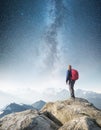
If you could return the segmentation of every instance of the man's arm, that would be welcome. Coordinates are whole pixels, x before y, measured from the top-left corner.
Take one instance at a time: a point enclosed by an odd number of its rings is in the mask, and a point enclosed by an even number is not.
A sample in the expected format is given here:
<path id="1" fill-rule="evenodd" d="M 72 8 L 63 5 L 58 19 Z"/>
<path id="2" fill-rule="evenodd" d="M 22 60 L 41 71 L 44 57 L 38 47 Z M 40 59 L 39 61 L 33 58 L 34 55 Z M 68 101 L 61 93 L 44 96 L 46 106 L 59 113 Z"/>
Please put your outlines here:
<path id="1" fill-rule="evenodd" d="M 66 76 L 66 83 L 67 85 L 69 73 L 67 69 Z"/>

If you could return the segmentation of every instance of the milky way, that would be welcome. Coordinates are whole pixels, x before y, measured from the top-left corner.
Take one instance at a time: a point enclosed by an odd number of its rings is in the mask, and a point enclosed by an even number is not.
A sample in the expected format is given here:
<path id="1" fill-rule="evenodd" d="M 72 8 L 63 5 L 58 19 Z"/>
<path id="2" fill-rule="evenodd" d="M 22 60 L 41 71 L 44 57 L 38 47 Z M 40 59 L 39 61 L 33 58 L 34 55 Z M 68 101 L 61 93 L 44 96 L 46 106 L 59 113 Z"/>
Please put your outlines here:
<path id="1" fill-rule="evenodd" d="M 36 1 L 31 0 L 30 2 L 27 0 L 24 3 L 20 1 L 5 1 L 7 2 L 1 1 L 0 16 L 0 42 L 0 59 L 1 57 L 0 64 L 6 64 L 10 61 L 19 62 L 25 58 L 26 56 L 30 57 L 30 61 L 37 62 L 39 58 L 43 58 L 43 64 L 52 68 L 53 68 L 57 62 L 61 62 L 59 57 L 62 56 L 62 61 L 64 64 L 70 62 L 74 64 L 76 63 L 75 60 L 82 64 L 83 63 L 82 58 L 88 55 L 92 62 L 95 59 L 99 60 L 101 53 L 101 47 L 100 43 L 101 39 L 100 37 L 101 25 L 101 21 L 100 17 L 101 11 L 100 4 L 101 6 L 101 1 L 93 1 L 91 2 L 87 0 L 84 2 L 83 0 L 78 2 L 67 0 L 69 1 L 63 0 L 60 1 L 56 0 L 48 0 L 50 1 L 44 0 L 42 3 L 40 0 Z M 40 47 L 44 47 L 43 51 L 40 51 Z M 60 42 L 59 36 L 61 36 L 61 40 Z M 21 58 L 18 58 L 20 53 Z M 44 58 L 41 54 L 45 55 Z M 76 54 L 76 59 L 74 58 Z"/>
<path id="2" fill-rule="evenodd" d="M 46 56 L 44 61 L 46 66 L 52 69 L 54 69 L 55 65 L 56 61 L 57 63 L 59 59 L 59 55 L 58 54 L 60 53 L 58 49 L 59 43 L 58 38 L 59 30 L 60 32 L 62 28 L 64 23 L 65 17 L 65 11 L 67 11 L 64 5 L 63 1 L 51 0 L 49 2 L 48 9 L 49 7 L 48 11 L 48 15 L 49 19 L 48 20 L 49 22 L 47 26 L 46 27 L 46 32 L 44 34 L 45 44 L 44 44 Z"/>

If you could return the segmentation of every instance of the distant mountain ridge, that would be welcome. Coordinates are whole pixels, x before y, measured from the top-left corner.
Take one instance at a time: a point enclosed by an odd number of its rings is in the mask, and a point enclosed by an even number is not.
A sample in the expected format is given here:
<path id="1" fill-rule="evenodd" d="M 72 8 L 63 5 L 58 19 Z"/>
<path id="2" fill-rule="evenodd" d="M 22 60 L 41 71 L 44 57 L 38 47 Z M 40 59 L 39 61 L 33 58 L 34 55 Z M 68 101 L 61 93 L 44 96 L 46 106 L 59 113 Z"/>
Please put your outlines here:
<path id="1" fill-rule="evenodd" d="M 11 113 L 20 112 L 22 111 L 31 109 L 32 110 L 40 110 L 46 103 L 45 101 L 41 100 L 39 101 L 38 101 L 34 103 L 31 105 L 24 104 L 20 104 L 12 103 L 10 104 L 4 109 L 0 112 L 0 118 L 6 115 Z M 81 89 L 77 89 L 76 91 L 75 89 L 75 93 L 76 97 L 79 97 L 87 99 L 89 101 L 95 105 L 95 107 L 98 107 L 96 108 L 101 109 L 101 94 L 95 92 L 82 90 Z M 51 88 L 49 89 L 50 91 L 46 90 L 48 91 L 45 91 L 44 95 L 45 99 L 48 99 L 48 97 L 50 101 L 64 100 L 68 100 L 66 99 L 70 98 L 70 94 L 68 90 L 66 89 L 60 89 L 62 90 L 58 91 L 57 90 L 52 88 L 52 90 L 51 92 Z"/>
<path id="2" fill-rule="evenodd" d="M 24 104 L 20 104 L 12 103 L 6 106 L 5 109 L 3 109 L 0 115 L 0 118 L 8 114 L 12 113 L 19 112 L 31 109 L 32 110 L 40 110 L 45 104 L 45 102 L 41 100 L 40 101 L 33 103 L 35 104 L 30 105 Z M 34 106 L 35 106 L 35 107 L 34 108 Z"/>
<path id="3" fill-rule="evenodd" d="M 99 93 L 94 92 L 90 91 L 88 91 L 80 89 L 76 89 L 75 92 L 75 96 L 78 97 L 84 98 L 91 102 L 92 103 L 98 108 L 101 109 L 101 94 Z M 59 92 L 58 90 L 54 88 L 54 89 L 49 88 L 49 91 L 48 89 L 43 93 L 43 97 L 46 99 L 50 98 L 49 99 L 50 101 L 65 100 L 69 98 L 70 98 L 70 91 L 69 93 L 68 89 L 61 89 Z"/>
<path id="4" fill-rule="evenodd" d="M 35 109 L 40 110 L 46 103 L 47 102 L 41 100 L 39 101 L 38 101 L 31 105 L 35 108 Z"/>
<path id="5" fill-rule="evenodd" d="M 101 94 L 99 93 L 94 92 L 90 91 L 80 90 L 82 89 L 77 89 L 76 92 L 77 97 L 85 98 L 86 99 L 92 103 L 98 108 L 101 109 Z"/>

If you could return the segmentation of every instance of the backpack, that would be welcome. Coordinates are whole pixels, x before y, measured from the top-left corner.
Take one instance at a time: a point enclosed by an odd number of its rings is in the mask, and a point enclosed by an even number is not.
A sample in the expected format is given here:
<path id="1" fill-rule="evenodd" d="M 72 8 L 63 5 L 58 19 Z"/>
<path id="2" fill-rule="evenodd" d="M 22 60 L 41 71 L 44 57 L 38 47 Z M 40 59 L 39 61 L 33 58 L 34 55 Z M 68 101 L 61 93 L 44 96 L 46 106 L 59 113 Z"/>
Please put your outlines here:
<path id="1" fill-rule="evenodd" d="M 77 70 L 73 69 L 71 71 L 71 80 L 77 80 L 79 78 L 79 74 Z"/>

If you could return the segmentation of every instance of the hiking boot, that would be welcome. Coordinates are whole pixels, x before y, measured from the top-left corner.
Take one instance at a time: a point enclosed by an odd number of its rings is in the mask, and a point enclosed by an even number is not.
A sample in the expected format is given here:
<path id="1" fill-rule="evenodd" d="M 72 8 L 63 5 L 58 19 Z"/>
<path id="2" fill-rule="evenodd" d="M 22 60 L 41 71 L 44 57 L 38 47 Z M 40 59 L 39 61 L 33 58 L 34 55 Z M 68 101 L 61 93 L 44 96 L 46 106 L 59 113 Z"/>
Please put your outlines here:
<path id="1" fill-rule="evenodd" d="M 71 96 L 71 99 L 75 99 L 75 96 Z"/>

